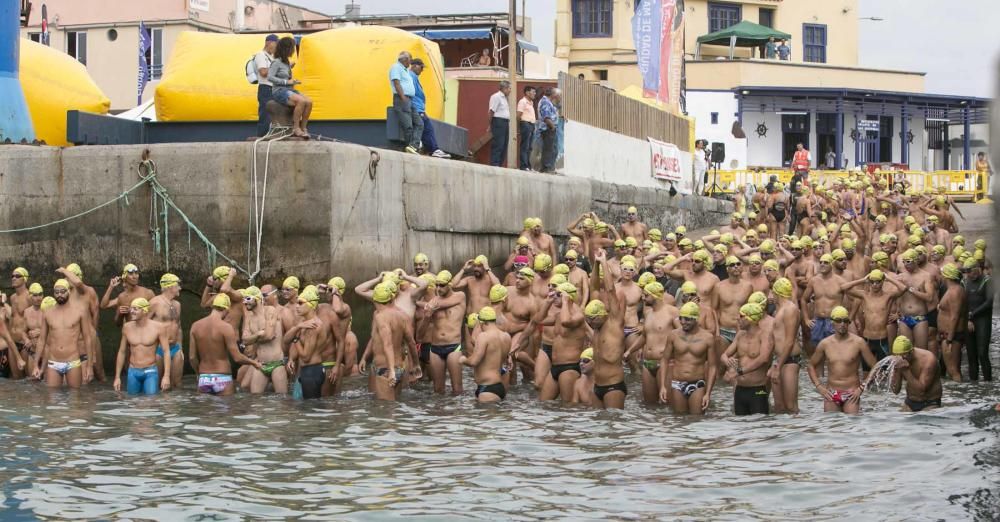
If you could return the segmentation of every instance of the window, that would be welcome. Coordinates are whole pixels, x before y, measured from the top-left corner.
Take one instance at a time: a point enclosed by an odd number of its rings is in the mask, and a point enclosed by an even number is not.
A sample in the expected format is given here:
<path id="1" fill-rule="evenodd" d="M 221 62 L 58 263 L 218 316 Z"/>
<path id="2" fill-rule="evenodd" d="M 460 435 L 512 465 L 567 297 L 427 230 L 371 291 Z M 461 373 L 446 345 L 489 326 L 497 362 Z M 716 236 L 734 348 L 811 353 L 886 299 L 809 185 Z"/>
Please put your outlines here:
<path id="1" fill-rule="evenodd" d="M 163 61 L 162 36 L 163 28 L 149 28 L 151 39 L 151 47 L 146 53 L 146 58 L 147 62 L 150 66 L 150 80 L 157 80 L 162 77 Z"/>
<path id="2" fill-rule="evenodd" d="M 879 140 L 879 160 L 882 162 L 892 162 L 893 153 L 893 146 L 892 148 L 894 126 L 893 116 L 879 116 L 878 119 L 880 123 Z"/>
<path id="3" fill-rule="evenodd" d="M 804 61 L 818 63 L 826 63 L 827 29 L 826 25 L 803 24 Z"/>
<path id="4" fill-rule="evenodd" d="M 613 4 L 612 0 L 572 0 L 573 37 L 610 37 L 612 33 L 612 14 Z"/>
<path id="5" fill-rule="evenodd" d="M 67 37 L 67 54 L 72 56 L 80 62 L 85 65 L 87 64 L 86 56 L 87 56 L 87 32 L 78 32 L 70 31 L 66 33 Z"/>
<path id="6" fill-rule="evenodd" d="M 717 112 L 713 112 L 710 114 L 711 124 L 715 125 L 718 124 L 718 117 L 719 113 Z"/>
<path id="7" fill-rule="evenodd" d="M 774 28 L 774 14 L 775 10 L 770 8 L 759 8 L 759 25 L 770 28 Z"/>
<path id="8" fill-rule="evenodd" d="M 599 81 L 607 81 L 608 79 L 608 72 L 605 68 L 605 70 L 595 70 L 595 72 Z"/>
<path id="9" fill-rule="evenodd" d="M 28 36 L 29 40 L 34 41 L 32 42 L 40 43 L 41 39 L 41 33 L 37 32 L 30 32 L 32 33 L 28 33 Z"/>
<path id="10" fill-rule="evenodd" d="M 709 33 L 716 32 L 727 28 L 740 22 L 742 18 L 741 13 L 741 6 L 732 4 L 710 2 L 708 5 L 709 21 Z"/>

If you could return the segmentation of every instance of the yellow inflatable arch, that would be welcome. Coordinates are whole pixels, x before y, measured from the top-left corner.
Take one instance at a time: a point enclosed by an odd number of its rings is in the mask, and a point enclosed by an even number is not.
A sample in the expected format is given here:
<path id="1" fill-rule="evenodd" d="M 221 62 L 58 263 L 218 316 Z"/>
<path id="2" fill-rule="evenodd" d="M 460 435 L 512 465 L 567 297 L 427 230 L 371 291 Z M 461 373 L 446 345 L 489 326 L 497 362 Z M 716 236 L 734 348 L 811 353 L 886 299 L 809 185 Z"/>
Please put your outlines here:
<path id="1" fill-rule="evenodd" d="M 110 101 L 90 77 L 85 66 L 65 53 L 23 38 L 19 43 L 20 80 L 37 139 L 45 141 L 48 145 L 61 146 L 70 145 L 66 140 L 68 110 L 77 110 L 106 115 L 110 108 Z"/>

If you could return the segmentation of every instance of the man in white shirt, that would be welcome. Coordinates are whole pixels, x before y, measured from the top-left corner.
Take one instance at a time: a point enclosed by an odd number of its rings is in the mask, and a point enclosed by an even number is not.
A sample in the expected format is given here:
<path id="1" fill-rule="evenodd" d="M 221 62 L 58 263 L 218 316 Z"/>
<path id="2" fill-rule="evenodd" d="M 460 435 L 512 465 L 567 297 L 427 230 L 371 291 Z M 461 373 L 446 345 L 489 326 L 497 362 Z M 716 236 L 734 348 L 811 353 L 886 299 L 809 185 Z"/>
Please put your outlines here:
<path id="1" fill-rule="evenodd" d="M 502 166 L 506 158 L 507 148 L 509 137 L 510 112 L 508 98 L 511 89 L 508 80 L 500 81 L 500 89 L 491 96 L 489 101 L 490 129 L 492 136 L 490 162 L 491 166 Z"/>
<path id="2" fill-rule="evenodd" d="M 705 146 L 706 144 L 705 140 L 696 140 L 693 162 L 694 168 L 694 178 L 692 186 L 696 195 L 701 195 L 704 187 L 705 177 L 708 167 L 708 162 L 706 158 Z"/>
<path id="3" fill-rule="evenodd" d="M 258 81 L 257 99 L 258 101 L 258 113 L 257 136 L 263 136 L 268 132 L 270 125 L 269 117 L 266 110 L 266 104 L 272 97 L 272 85 L 268 78 L 268 71 L 271 63 L 274 59 L 274 54 L 279 39 L 277 35 L 273 34 L 268 34 L 265 39 L 265 47 L 254 56 L 254 67 L 257 71 Z"/>

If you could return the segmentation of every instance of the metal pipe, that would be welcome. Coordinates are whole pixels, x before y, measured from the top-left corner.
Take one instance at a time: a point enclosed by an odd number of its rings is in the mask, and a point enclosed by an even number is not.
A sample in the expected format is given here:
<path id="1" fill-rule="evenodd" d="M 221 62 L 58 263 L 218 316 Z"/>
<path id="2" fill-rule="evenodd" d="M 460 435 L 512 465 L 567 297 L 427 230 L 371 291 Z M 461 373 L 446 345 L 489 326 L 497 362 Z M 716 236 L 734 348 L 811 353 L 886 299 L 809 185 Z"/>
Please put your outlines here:
<path id="1" fill-rule="evenodd" d="M 510 86 L 510 93 L 507 98 L 510 110 L 510 117 L 508 127 L 507 168 L 515 169 L 519 168 L 518 161 L 517 134 L 518 124 L 516 109 L 518 88 L 517 83 L 517 59 L 518 53 L 516 15 L 516 0 L 509 0 L 508 59 L 508 67 Z"/>

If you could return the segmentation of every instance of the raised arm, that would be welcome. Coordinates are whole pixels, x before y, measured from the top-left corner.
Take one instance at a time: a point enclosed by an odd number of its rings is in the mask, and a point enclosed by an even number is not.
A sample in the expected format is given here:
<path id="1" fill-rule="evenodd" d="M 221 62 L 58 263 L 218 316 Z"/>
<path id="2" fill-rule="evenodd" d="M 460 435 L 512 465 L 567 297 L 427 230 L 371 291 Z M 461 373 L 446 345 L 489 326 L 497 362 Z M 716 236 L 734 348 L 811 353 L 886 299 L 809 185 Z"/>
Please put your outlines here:
<path id="1" fill-rule="evenodd" d="M 368 301 L 372 301 L 374 287 L 381 282 L 385 272 L 382 272 L 374 278 L 364 282 L 355 287 L 354 292 L 358 295 Z"/>

